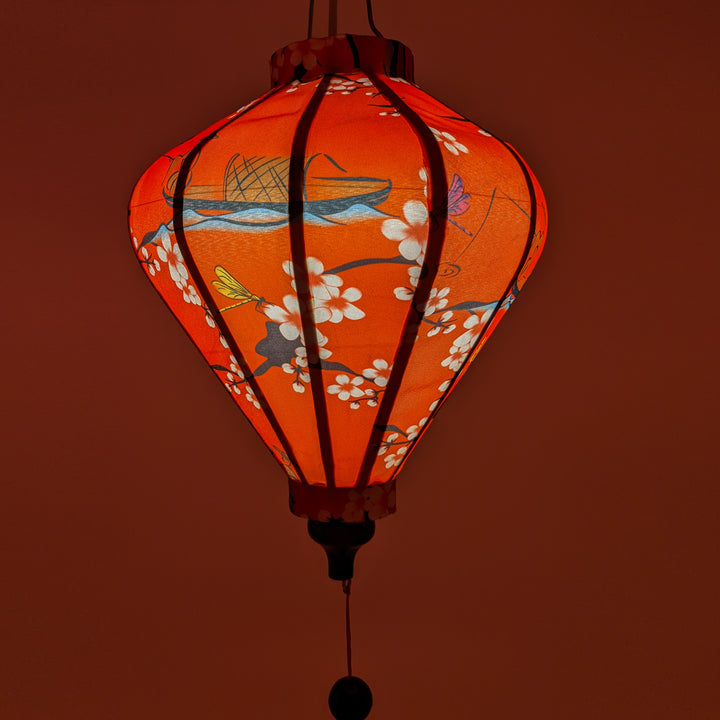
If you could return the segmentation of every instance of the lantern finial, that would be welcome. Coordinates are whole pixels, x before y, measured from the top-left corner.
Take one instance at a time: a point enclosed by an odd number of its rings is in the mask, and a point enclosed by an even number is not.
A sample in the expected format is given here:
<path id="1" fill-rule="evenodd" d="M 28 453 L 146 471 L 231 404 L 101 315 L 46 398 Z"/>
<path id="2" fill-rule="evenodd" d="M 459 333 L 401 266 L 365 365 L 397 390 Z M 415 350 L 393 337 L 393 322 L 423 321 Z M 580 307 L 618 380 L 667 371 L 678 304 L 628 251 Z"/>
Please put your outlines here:
<path id="1" fill-rule="evenodd" d="M 362 522 L 324 521 L 308 520 L 308 531 L 311 538 L 323 547 L 328 557 L 328 573 L 330 578 L 336 580 L 350 580 L 353 576 L 355 554 L 358 549 L 373 537 L 375 530 L 375 523 L 372 519 Z"/>

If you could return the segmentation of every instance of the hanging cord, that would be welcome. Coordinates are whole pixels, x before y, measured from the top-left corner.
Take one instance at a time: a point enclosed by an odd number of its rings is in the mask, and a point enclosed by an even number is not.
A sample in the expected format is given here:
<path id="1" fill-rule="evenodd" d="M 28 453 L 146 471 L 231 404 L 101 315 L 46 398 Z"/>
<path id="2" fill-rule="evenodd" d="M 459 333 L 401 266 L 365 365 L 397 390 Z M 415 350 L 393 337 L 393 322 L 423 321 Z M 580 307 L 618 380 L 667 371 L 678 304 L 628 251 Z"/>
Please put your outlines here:
<path id="1" fill-rule="evenodd" d="M 337 0 L 330 0 L 328 24 L 328 35 L 331 36 L 337 34 Z M 377 37 L 384 37 L 375 25 L 373 17 L 372 0 L 366 0 L 367 17 L 370 28 Z M 309 0 L 308 28 L 307 33 L 308 39 L 312 37 L 312 33 L 314 16 L 314 0 Z"/>
<path id="2" fill-rule="evenodd" d="M 347 660 L 348 677 L 352 676 L 351 642 L 350 609 L 350 605 L 351 579 L 342 580 L 342 588 L 346 598 L 345 606 L 346 636 Z"/>
<path id="3" fill-rule="evenodd" d="M 337 19 L 338 15 L 337 4 L 337 0 L 330 0 L 329 4 L 328 25 L 328 36 L 333 36 L 337 34 Z M 314 17 L 314 0 L 309 0 L 308 28 L 307 35 L 309 40 L 312 36 L 313 25 Z"/>
<path id="4" fill-rule="evenodd" d="M 329 6 L 328 27 L 328 36 L 333 36 L 337 34 L 338 6 L 337 0 L 330 0 Z"/>
<path id="5" fill-rule="evenodd" d="M 309 0 L 308 28 L 307 35 L 308 39 L 310 39 L 312 35 L 313 22 L 314 10 L 314 0 Z"/>
<path id="6" fill-rule="evenodd" d="M 367 14 L 370 27 L 375 35 L 379 37 L 384 37 L 374 24 L 373 15 L 372 4 L 372 0 L 366 0 Z"/>

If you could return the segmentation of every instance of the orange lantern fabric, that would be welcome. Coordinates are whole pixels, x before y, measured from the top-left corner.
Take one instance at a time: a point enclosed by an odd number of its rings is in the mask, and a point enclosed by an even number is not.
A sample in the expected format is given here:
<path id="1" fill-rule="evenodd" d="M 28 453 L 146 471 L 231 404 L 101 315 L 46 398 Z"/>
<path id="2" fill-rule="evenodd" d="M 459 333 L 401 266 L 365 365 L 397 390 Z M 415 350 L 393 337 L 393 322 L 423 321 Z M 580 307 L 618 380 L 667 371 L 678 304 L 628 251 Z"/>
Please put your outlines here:
<path id="1" fill-rule="evenodd" d="M 376 519 L 395 510 L 395 478 L 420 437 L 515 298 L 538 260 L 546 232 L 546 205 L 537 181 L 514 149 L 420 90 L 413 82 L 413 54 L 400 43 L 376 37 L 345 35 L 297 42 L 272 55 L 272 90 L 155 161 L 138 182 L 130 202 L 130 229 L 137 255 L 149 278 L 287 474 L 292 512 L 312 520 L 358 522 Z"/>

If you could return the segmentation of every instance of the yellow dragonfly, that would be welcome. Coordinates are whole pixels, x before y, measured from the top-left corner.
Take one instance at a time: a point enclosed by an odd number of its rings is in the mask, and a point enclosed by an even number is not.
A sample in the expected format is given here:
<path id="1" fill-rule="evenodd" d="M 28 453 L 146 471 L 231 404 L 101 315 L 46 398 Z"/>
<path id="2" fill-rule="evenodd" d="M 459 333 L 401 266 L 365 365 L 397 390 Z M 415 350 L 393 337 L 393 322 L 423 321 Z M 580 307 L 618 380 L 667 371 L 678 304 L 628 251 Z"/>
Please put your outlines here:
<path id="1" fill-rule="evenodd" d="M 233 299 L 239 300 L 238 302 L 220 309 L 221 313 L 243 305 L 250 302 L 256 303 L 256 309 L 260 309 L 260 305 L 265 302 L 263 298 L 253 294 L 249 291 L 234 277 L 224 268 L 218 265 L 213 269 L 216 275 L 219 279 L 211 282 L 218 292 L 224 296 Z"/>

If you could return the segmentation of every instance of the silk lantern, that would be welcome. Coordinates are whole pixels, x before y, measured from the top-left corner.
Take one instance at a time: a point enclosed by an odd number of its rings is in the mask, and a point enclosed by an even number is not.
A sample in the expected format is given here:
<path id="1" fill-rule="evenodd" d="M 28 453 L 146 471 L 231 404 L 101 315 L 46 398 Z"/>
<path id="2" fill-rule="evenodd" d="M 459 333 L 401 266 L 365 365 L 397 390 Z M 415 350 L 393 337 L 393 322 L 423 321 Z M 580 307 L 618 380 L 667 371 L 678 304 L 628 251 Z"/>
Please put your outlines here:
<path id="1" fill-rule="evenodd" d="M 130 229 L 136 253 L 148 277 L 286 473 L 292 512 L 309 520 L 310 534 L 328 551 L 331 578 L 349 581 L 355 549 L 372 536 L 375 520 L 395 511 L 395 479 L 424 432 L 518 294 L 538 259 L 546 232 L 546 206 L 540 187 L 524 161 L 512 147 L 421 90 L 413 81 L 413 55 L 404 44 L 377 36 L 335 35 L 292 43 L 271 56 L 271 90 L 158 159 L 139 180 L 130 202 Z"/>

